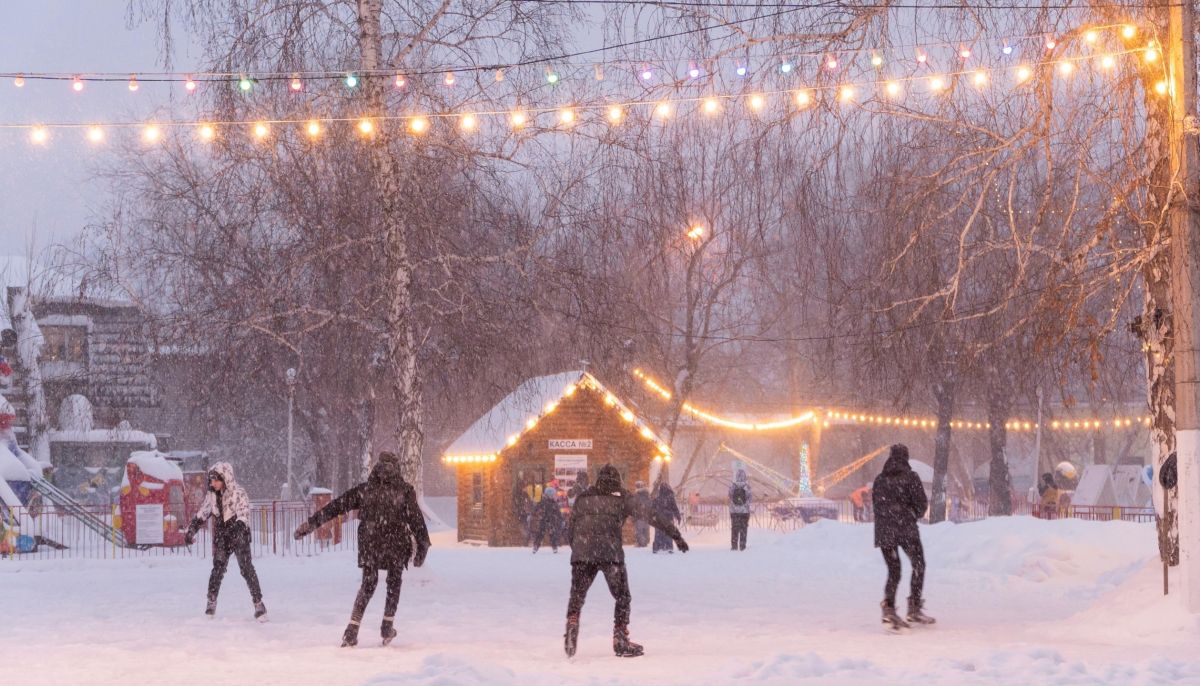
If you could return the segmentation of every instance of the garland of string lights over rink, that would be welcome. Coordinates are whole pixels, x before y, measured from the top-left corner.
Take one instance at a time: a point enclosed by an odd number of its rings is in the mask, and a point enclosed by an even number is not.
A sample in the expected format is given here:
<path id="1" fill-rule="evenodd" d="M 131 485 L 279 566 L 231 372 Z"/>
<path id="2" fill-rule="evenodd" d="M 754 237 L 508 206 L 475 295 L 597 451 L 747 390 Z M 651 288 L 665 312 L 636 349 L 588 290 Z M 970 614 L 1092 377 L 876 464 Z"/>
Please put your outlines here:
<path id="1" fill-rule="evenodd" d="M 1059 35 L 1032 35 L 974 40 L 971 44 L 945 42 L 847 51 L 688 60 L 673 64 L 616 61 L 581 63 L 544 58 L 516 64 L 369 73 L 339 71 L 272 73 L 228 72 L 51 73 L 27 72 L 0 74 L 16 90 L 31 97 L 39 87 L 68 88 L 81 95 L 94 88 L 125 88 L 135 97 L 146 83 L 177 84 L 186 110 L 187 98 L 220 88 L 247 101 L 232 111 L 275 110 L 274 116 L 240 117 L 153 116 L 141 121 L 37 121 L 0 123 L 0 130 L 22 134 L 34 145 L 48 145 L 57 134 L 80 135 L 95 145 L 108 141 L 110 131 L 137 136 L 147 145 L 159 143 L 169 132 L 194 135 L 199 142 L 238 136 L 262 143 L 282 134 L 318 139 L 329 137 L 373 137 L 385 131 L 421 136 L 452 132 L 464 138 L 490 125 L 511 133 L 526 130 L 569 132 L 595 126 L 616 127 L 636 120 L 666 123 L 677 117 L 790 115 L 823 104 L 831 107 L 899 103 L 909 107 L 965 89 L 1019 89 L 1040 78 L 1068 80 L 1111 73 L 1123 65 L 1163 72 L 1160 78 L 1148 80 L 1155 93 L 1167 98 L 1172 92 L 1158 42 L 1131 23 L 1079 28 Z M 384 80 L 398 112 L 352 112 L 369 80 Z M 278 94 L 296 97 L 295 106 L 279 103 Z M 324 102 L 330 114 L 312 114 Z M 307 117 L 290 116 L 296 110 L 310 112 Z"/>

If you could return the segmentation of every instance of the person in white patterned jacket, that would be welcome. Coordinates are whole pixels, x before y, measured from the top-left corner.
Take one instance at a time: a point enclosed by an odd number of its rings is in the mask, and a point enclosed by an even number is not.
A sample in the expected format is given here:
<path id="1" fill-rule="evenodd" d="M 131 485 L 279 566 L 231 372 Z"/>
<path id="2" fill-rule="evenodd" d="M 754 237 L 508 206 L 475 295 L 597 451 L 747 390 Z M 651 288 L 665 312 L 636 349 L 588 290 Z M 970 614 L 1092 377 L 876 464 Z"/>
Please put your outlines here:
<path id="1" fill-rule="evenodd" d="M 241 573 L 247 584 L 254 607 L 254 617 L 260 621 L 266 621 L 266 608 L 262 601 L 262 594 L 259 580 L 251 559 L 250 502 L 246 492 L 234 479 L 232 466 L 225 461 L 214 465 L 208 474 L 209 487 L 202 505 L 190 524 L 184 541 L 189 545 L 193 542 L 196 533 L 210 517 L 214 519 L 213 554 L 213 568 L 209 578 L 206 614 L 211 617 L 215 614 L 218 594 L 231 555 L 236 557 Z"/>

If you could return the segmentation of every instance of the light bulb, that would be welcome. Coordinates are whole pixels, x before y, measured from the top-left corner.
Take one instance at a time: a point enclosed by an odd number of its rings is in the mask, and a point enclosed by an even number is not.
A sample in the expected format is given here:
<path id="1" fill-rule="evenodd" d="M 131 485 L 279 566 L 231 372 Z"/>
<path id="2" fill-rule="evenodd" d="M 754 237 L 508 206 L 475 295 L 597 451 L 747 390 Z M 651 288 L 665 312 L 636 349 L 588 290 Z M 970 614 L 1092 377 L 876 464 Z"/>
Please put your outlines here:
<path id="1" fill-rule="evenodd" d="M 932 90 L 936 91 L 940 91 L 945 88 L 946 84 L 944 79 L 940 77 L 936 76 L 930 79 L 929 83 Z"/>
<path id="2" fill-rule="evenodd" d="M 1013 50 L 1012 46 L 1005 44 L 1002 49 L 1002 53 L 1005 55 L 1010 55 L 1014 51 Z"/>
<path id="3" fill-rule="evenodd" d="M 1131 25 L 1125 25 L 1122 30 L 1122 36 L 1126 39 L 1131 39 L 1135 37 L 1137 31 L 1135 26 Z"/>
<path id="4" fill-rule="evenodd" d="M 321 134 L 322 130 L 321 124 L 316 120 L 309 120 L 306 125 L 305 129 L 308 136 L 315 138 Z"/>
<path id="5" fill-rule="evenodd" d="M 25 80 L 23 76 L 18 75 L 13 78 L 13 85 L 18 88 L 22 88 L 25 84 Z"/>
<path id="6" fill-rule="evenodd" d="M 460 128 L 465 131 L 473 131 L 477 126 L 477 122 L 476 117 L 472 114 L 464 114 L 460 120 Z"/>
<path id="7" fill-rule="evenodd" d="M 1098 38 L 1098 33 L 1094 30 L 1089 30 L 1085 32 L 1084 37 L 1085 42 L 1090 43 L 1095 43 Z"/>
<path id="8" fill-rule="evenodd" d="M 344 81 L 345 86 L 349 88 L 355 88 L 358 84 L 358 78 L 355 74 L 351 73 L 345 76 Z"/>
<path id="9" fill-rule="evenodd" d="M 707 114 L 715 114 L 719 109 L 719 101 L 715 98 L 708 98 L 704 100 L 702 107 L 703 111 Z"/>
<path id="10" fill-rule="evenodd" d="M 928 58 L 926 54 L 922 53 L 917 55 L 917 62 L 923 65 L 926 63 Z"/>
<path id="11" fill-rule="evenodd" d="M 546 78 L 547 82 L 552 85 L 557 83 L 559 80 L 559 75 L 553 71 L 547 73 Z"/>
<path id="12" fill-rule="evenodd" d="M 206 124 L 202 124 L 198 130 L 199 137 L 204 141 L 212 141 L 215 137 L 215 130 L 213 126 Z"/>
<path id="13" fill-rule="evenodd" d="M 1045 44 L 1046 50 L 1053 50 L 1057 46 L 1057 42 L 1053 39 L 1048 39 Z"/>
<path id="14" fill-rule="evenodd" d="M 1169 83 L 1165 80 L 1159 80 L 1155 85 L 1155 91 L 1160 95 L 1167 95 L 1169 88 Z"/>
<path id="15" fill-rule="evenodd" d="M 842 101 L 847 102 L 852 101 L 855 96 L 855 91 L 853 87 L 849 85 L 845 85 L 840 88 L 839 95 Z"/>
<path id="16" fill-rule="evenodd" d="M 879 55 L 873 55 L 871 59 L 871 63 L 873 67 L 878 67 L 882 66 L 883 62 L 883 58 Z"/>
<path id="17" fill-rule="evenodd" d="M 400 74 L 396 74 L 394 81 L 394 87 L 398 89 L 403 89 L 406 85 L 406 78 Z M 501 81 L 502 78 L 496 79 Z"/>
<path id="18" fill-rule="evenodd" d="M 105 137 L 104 130 L 98 126 L 91 126 L 87 132 L 87 139 L 93 143 L 102 143 Z"/>
<path id="19" fill-rule="evenodd" d="M 132 92 L 138 91 L 139 85 L 135 76 L 131 76 L 131 77 L 128 83 L 128 89 Z"/>
<path id="20" fill-rule="evenodd" d="M 243 77 L 239 79 L 239 89 L 243 92 L 248 92 L 252 89 L 253 85 L 252 81 L 249 78 Z"/>
<path id="21" fill-rule="evenodd" d="M 701 73 L 699 69 L 693 66 L 688 72 L 690 77 L 694 79 L 700 77 Z"/>
<path id="22" fill-rule="evenodd" d="M 795 98 L 796 103 L 800 108 L 804 108 L 810 105 L 812 101 L 812 95 L 806 90 L 796 91 Z"/>
<path id="23" fill-rule="evenodd" d="M 290 82 L 290 87 L 292 91 L 297 92 L 301 91 L 303 88 L 303 84 L 302 80 L 298 77 L 293 77 Z"/>
<path id="24" fill-rule="evenodd" d="M 32 142 L 36 144 L 44 144 L 48 139 L 49 135 L 47 129 L 40 126 L 32 128 L 30 135 Z"/>
<path id="25" fill-rule="evenodd" d="M 1074 64 L 1068 61 L 1064 61 L 1059 63 L 1059 69 L 1060 73 L 1064 76 L 1068 76 L 1073 73 L 1074 69 Z"/>
<path id="26" fill-rule="evenodd" d="M 837 59 L 833 57 L 829 57 L 826 62 L 826 67 L 831 70 L 837 69 L 838 65 Z"/>
<path id="27" fill-rule="evenodd" d="M 259 122 L 254 127 L 253 132 L 256 138 L 262 139 L 266 137 L 269 133 L 269 127 L 265 123 Z"/>
<path id="28" fill-rule="evenodd" d="M 527 116 L 522 112 L 518 111 L 512 113 L 510 117 L 510 122 L 514 128 L 519 128 L 523 126 L 527 123 Z"/>
<path id="29" fill-rule="evenodd" d="M 964 60 L 969 59 L 971 55 L 971 51 L 967 48 L 962 48 L 959 53 L 960 58 Z"/>
<path id="30" fill-rule="evenodd" d="M 74 77 L 72 84 L 72 89 L 76 92 L 80 92 L 84 89 L 84 85 L 83 81 L 78 78 L 80 77 Z"/>
<path id="31" fill-rule="evenodd" d="M 689 239 L 697 240 L 703 237 L 705 233 L 705 227 L 702 225 L 693 225 L 686 234 Z"/>
<path id="32" fill-rule="evenodd" d="M 456 82 L 456 77 L 453 72 L 449 72 L 445 74 L 443 81 L 445 86 L 453 86 Z"/>
<path id="33" fill-rule="evenodd" d="M 157 125 L 148 125 L 143 131 L 143 138 L 146 142 L 151 143 L 157 142 L 161 137 L 161 131 Z"/>
<path id="34" fill-rule="evenodd" d="M 1106 69 L 1110 69 L 1116 66 L 1116 61 L 1113 55 L 1104 55 L 1101 59 L 1101 66 Z"/>
<path id="35" fill-rule="evenodd" d="M 610 122 L 615 123 L 619 123 L 623 117 L 623 111 L 621 107 L 617 106 L 611 106 L 608 110 L 607 115 Z"/>
<path id="36" fill-rule="evenodd" d="M 670 116 L 671 110 L 670 105 L 665 102 L 661 102 L 656 105 L 655 109 L 655 113 L 658 117 L 662 118 L 666 118 Z"/>
<path id="37" fill-rule="evenodd" d="M 645 69 L 641 74 L 641 78 L 647 81 L 653 78 L 653 72 L 649 69 Z"/>
<path id="38" fill-rule="evenodd" d="M 1016 77 L 1019 82 L 1024 82 L 1030 79 L 1032 75 L 1032 72 L 1030 68 L 1026 66 L 1022 66 L 1017 69 L 1016 73 Z"/>
<path id="39" fill-rule="evenodd" d="M 358 124 L 358 129 L 362 135 L 370 135 L 374 130 L 374 126 L 371 120 L 363 118 L 365 119 L 360 120 Z"/>
<path id="40" fill-rule="evenodd" d="M 184 86 L 186 91 L 190 93 L 195 91 L 197 87 L 197 83 L 189 76 L 185 82 Z"/>
<path id="41" fill-rule="evenodd" d="M 736 69 L 736 74 L 740 77 L 745 76 L 748 70 L 745 66 L 739 65 Z"/>
<path id="42" fill-rule="evenodd" d="M 980 69 L 975 72 L 973 76 L 973 81 L 976 86 L 983 86 L 987 84 L 988 78 L 988 73 L 984 70 Z"/>
<path id="43" fill-rule="evenodd" d="M 1159 55 L 1157 50 L 1152 47 L 1148 47 L 1144 53 L 1144 57 L 1145 61 L 1150 63 L 1154 62 L 1158 59 Z"/>
<path id="44" fill-rule="evenodd" d="M 749 102 L 750 107 L 755 110 L 761 110 L 765 105 L 765 98 L 761 95 L 756 94 L 750 97 Z"/>
<path id="45" fill-rule="evenodd" d="M 780 67 L 781 72 L 786 74 L 792 72 L 792 64 L 788 62 L 784 62 Z"/>
<path id="46" fill-rule="evenodd" d="M 885 89 L 888 95 L 894 97 L 900 94 L 900 84 L 895 81 L 890 81 L 885 84 Z"/>
<path id="47" fill-rule="evenodd" d="M 575 121 L 575 112 L 569 108 L 560 110 L 559 115 L 559 119 L 562 124 L 569 125 Z"/>
<path id="48" fill-rule="evenodd" d="M 416 134 L 422 134 L 428 130 L 429 126 L 429 120 L 423 117 L 416 117 L 410 120 L 410 130 Z"/>

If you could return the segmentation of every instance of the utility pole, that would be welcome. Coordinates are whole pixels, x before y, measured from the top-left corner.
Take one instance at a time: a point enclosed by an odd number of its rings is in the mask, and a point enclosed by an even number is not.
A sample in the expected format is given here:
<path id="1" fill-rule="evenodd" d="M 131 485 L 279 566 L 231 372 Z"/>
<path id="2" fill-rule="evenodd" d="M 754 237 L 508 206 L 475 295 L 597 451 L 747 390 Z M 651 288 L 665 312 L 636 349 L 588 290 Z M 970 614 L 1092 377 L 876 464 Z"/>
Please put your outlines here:
<path id="1" fill-rule="evenodd" d="M 289 500 L 299 500 L 294 490 L 293 471 L 293 429 L 295 384 L 297 373 L 294 368 L 287 368 L 286 377 L 288 393 L 287 426 L 287 447 L 286 482 Z"/>
<path id="2" fill-rule="evenodd" d="M 1171 294 L 1174 324 L 1175 418 L 1178 466 L 1179 538 L 1186 607 L 1193 613 L 1200 613 L 1200 412 L 1200 385 L 1197 373 L 1200 368 L 1200 350 L 1196 347 L 1200 333 L 1200 220 L 1200 162 L 1197 158 L 1196 84 L 1193 0 L 1160 0 L 1160 7 L 1166 10 L 1168 20 L 1166 77 L 1171 116 L 1169 121 L 1171 186 L 1169 213 L 1171 245 Z"/>

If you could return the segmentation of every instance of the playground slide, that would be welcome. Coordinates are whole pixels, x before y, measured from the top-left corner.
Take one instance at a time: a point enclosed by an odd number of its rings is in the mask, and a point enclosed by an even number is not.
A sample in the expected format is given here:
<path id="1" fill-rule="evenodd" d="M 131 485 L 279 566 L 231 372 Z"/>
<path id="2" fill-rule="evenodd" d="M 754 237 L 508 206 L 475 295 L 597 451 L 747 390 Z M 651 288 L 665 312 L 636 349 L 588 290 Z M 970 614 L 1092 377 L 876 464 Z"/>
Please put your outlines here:
<path id="1" fill-rule="evenodd" d="M 66 493 L 41 477 L 31 478 L 33 488 L 38 492 L 49 502 L 53 503 L 65 514 L 75 518 L 96 533 L 117 545 L 128 547 L 122 532 L 91 512 Z"/>

